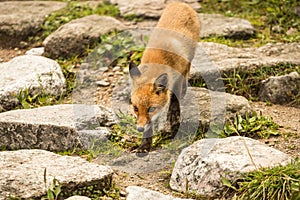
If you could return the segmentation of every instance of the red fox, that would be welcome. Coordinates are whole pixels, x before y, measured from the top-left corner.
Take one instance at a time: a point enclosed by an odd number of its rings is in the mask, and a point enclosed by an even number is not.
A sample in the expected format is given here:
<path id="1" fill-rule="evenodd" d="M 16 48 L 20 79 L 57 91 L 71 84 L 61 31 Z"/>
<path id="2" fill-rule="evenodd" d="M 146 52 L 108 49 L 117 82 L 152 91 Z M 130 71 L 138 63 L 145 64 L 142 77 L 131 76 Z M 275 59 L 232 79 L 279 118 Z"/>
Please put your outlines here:
<path id="1" fill-rule="evenodd" d="M 146 48 L 143 54 L 139 67 L 133 63 L 129 63 L 130 75 L 132 82 L 131 101 L 134 112 L 137 118 L 137 127 L 138 131 L 143 132 L 143 137 L 141 146 L 136 150 L 140 152 L 150 151 L 152 144 L 153 121 L 158 118 L 163 111 L 167 109 L 167 132 L 171 132 L 172 137 L 176 132 L 176 126 L 178 129 L 180 122 L 180 99 L 185 95 L 187 84 L 187 80 L 189 75 L 191 62 L 193 58 L 199 37 L 200 25 L 197 13 L 191 7 L 184 3 L 178 2 L 172 2 L 167 5 L 160 18 L 156 27 L 152 33 Z"/>

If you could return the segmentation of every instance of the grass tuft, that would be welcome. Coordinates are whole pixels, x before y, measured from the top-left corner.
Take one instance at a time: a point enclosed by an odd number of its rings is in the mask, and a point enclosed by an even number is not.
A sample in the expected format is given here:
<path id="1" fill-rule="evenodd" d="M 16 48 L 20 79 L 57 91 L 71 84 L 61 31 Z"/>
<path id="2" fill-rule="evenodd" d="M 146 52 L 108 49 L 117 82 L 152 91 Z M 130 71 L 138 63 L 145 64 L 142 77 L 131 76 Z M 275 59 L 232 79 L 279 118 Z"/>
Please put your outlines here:
<path id="1" fill-rule="evenodd" d="M 285 166 L 280 165 L 272 168 L 265 168 L 255 171 L 250 172 L 243 175 L 240 179 L 236 180 L 233 184 L 225 184 L 230 188 L 236 191 L 235 199 L 240 200 L 252 199 L 267 200 L 296 200 L 300 199 L 300 163 L 298 158 L 297 158 Z"/>

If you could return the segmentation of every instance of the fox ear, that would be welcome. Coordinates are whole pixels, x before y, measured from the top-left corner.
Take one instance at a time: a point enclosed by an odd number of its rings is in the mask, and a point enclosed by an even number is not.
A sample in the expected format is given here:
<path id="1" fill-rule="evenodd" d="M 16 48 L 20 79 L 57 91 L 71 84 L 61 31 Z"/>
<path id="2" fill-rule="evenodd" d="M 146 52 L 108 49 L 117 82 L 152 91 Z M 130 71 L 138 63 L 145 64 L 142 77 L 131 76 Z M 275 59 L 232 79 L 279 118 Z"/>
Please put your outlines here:
<path id="1" fill-rule="evenodd" d="M 162 74 L 155 80 L 154 85 L 155 92 L 159 94 L 159 93 L 163 92 L 167 89 L 168 83 L 168 77 L 167 73 L 164 73 Z"/>
<path id="2" fill-rule="evenodd" d="M 129 72 L 132 79 L 134 79 L 140 76 L 141 74 L 141 73 L 136 64 L 132 61 L 129 63 Z"/>

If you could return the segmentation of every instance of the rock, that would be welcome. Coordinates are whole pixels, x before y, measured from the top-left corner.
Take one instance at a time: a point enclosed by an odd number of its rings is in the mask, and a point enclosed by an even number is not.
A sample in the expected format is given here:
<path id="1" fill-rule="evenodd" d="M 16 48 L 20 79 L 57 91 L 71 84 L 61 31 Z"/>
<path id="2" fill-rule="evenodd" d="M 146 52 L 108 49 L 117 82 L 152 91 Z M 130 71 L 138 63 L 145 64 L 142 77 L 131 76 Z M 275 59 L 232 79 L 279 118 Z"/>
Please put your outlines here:
<path id="1" fill-rule="evenodd" d="M 192 80 L 207 79 L 211 81 L 221 77 L 225 73 L 229 73 L 235 69 L 252 70 L 264 66 L 274 66 L 288 63 L 298 65 L 300 64 L 300 43 L 286 43 L 268 44 L 264 46 L 257 48 L 239 48 L 229 47 L 225 45 L 209 42 L 200 43 L 196 51 L 194 59 L 192 62 L 191 74 L 190 79 Z"/>
<path id="2" fill-rule="evenodd" d="M 43 1 L 26 1 L 22 2 L 18 1 L 11 1 L 9 2 L 5 1 L 0 3 L 0 47 L 8 48 L 9 47 L 19 47 L 21 40 L 27 40 L 31 36 L 37 35 L 40 30 L 43 23 L 47 15 L 66 6 L 68 4 L 65 2 Z"/>
<path id="3" fill-rule="evenodd" d="M 173 170 L 170 182 L 171 189 L 178 191 L 185 192 L 187 187 L 190 192 L 194 192 L 197 194 L 205 196 L 210 196 L 214 197 L 220 194 L 225 189 L 222 185 L 221 178 L 224 177 L 230 181 L 234 181 L 243 173 L 255 170 L 262 167 L 272 167 L 279 164 L 284 165 L 291 161 L 291 159 L 288 155 L 259 142 L 253 139 L 237 136 L 220 139 L 213 138 L 209 139 L 203 139 L 196 142 L 182 151 L 177 161 Z M 254 161 L 252 162 L 248 153 L 248 149 Z M 185 186 L 187 182 L 189 186 Z"/>
<path id="4" fill-rule="evenodd" d="M 97 85 L 102 87 L 106 87 L 110 85 L 110 83 L 106 81 L 96 81 L 96 83 Z"/>
<path id="5" fill-rule="evenodd" d="M 26 96 L 26 93 L 32 97 L 36 95 L 48 95 L 59 96 L 64 94 L 66 90 L 66 81 L 59 65 L 56 61 L 40 56 L 25 55 L 16 57 L 8 62 L 4 63 L 0 63 L 0 104 L 4 110 L 9 110 L 15 107 L 20 103 L 18 99 L 22 95 Z"/>
<path id="6" fill-rule="evenodd" d="M 227 118 L 233 118 L 237 114 L 244 116 L 248 113 L 252 113 L 254 111 L 250 105 L 249 101 L 244 97 L 230 94 L 223 92 L 216 92 L 212 91 L 202 88 L 193 87 L 188 89 L 194 93 L 193 99 L 192 97 L 192 102 L 187 103 L 183 101 L 182 115 L 187 122 L 193 120 L 195 116 L 198 116 L 200 127 L 206 127 L 211 124 L 223 126 L 223 125 Z"/>
<path id="7" fill-rule="evenodd" d="M 62 193 L 67 194 L 63 197 L 70 197 L 74 191 L 85 193 L 87 187 L 92 187 L 94 191 L 107 189 L 111 186 L 113 170 L 110 167 L 104 166 L 89 162 L 81 158 L 72 156 L 61 156 L 54 153 L 41 150 L 19 150 L 17 151 L 4 151 L 0 152 L 0 166 L 1 164 L 0 174 L 1 178 L 0 183 L 0 200 L 9 199 L 12 197 L 20 199 L 39 199 L 46 194 L 47 190 L 53 182 L 54 177 L 59 183 L 61 185 Z"/>
<path id="8" fill-rule="evenodd" d="M 80 148 L 90 150 L 94 150 L 96 149 L 105 143 L 109 142 L 108 141 L 108 137 L 111 133 L 111 132 L 110 128 L 106 127 L 98 127 L 93 130 L 79 130 L 78 133 L 78 139 L 80 142 Z"/>
<path id="9" fill-rule="evenodd" d="M 176 198 L 169 195 L 165 195 L 156 191 L 155 191 L 141 187 L 135 186 L 130 186 L 126 188 L 127 195 L 126 200 L 164 200 L 188 200 L 188 199 L 186 199 Z M 190 198 L 189 200 L 192 200 Z"/>
<path id="10" fill-rule="evenodd" d="M 285 75 L 276 77 L 272 76 L 265 80 L 261 82 L 261 84 L 259 92 L 259 98 L 263 101 L 268 101 L 272 103 L 282 104 L 290 102 L 294 100 L 297 95 L 300 95 L 300 75 L 296 72 L 292 72 L 292 73 Z"/>
<path id="11" fill-rule="evenodd" d="M 67 200 L 92 200 L 90 198 L 83 196 L 73 196 L 66 199 Z"/>
<path id="12" fill-rule="evenodd" d="M 290 28 L 286 33 L 286 35 L 290 35 L 289 36 L 293 35 L 297 35 L 298 33 L 298 29 L 294 28 Z"/>
<path id="13" fill-rule="evenodd" d="M 200 13 L 199 16 L 200 22 L 201 24 L 200 37 L 222 36 L 226 37 L 235 38 L 248 38 L 254 35 L 256 31 L 255 30 L 255 29 L 248 20 L 232 17 L 226 17 L 222 15 L 218 14 L 204 14 Z"/>
<path id="14" fill-rule="evenodd" d="M 158 18 L 161 16 L 162 12 L 166 5 L 171 0 L 146 0 L 142 1 L 126 0 L 110 0 L 111 4 L 116 4 L 120 11 L 121 16 L 132 16 L 130 15 L 138 16 L 146 18 Z M 179 0 L 188 4 L 193 8 L 198 11 L 201 10 L 201 7 L 197 0 Z"/>
<path id="15" fill-rule="evenodd" d="M 26 55 L 31 55 L 42 56 L 44 52 L 44 47 L 36 47 L 38 48 L 33 48 L 25 52 Z"/>
<path id="16" fill-rule="evenodd" d="M 0 147 L 5 147 L 8 149 L 29 149 L 36 148 L 54 151 L 58 151 L 73 150 L 75 147 L 80 149 L 90 145 L 87 141 L 91 142 L 96 138 L 101 138 L 102 135 L 108 133 L 100 127 L 109 127 L 114 123 L 114 118 L 109 110 L 95 105 L 63 104 L 62 105 L 48 106 L 32 109 L 16 110 L 0 113 Z M 90 130 L 92 133 L 88 134 Z"/>
<path id="17" fill-rule="evenodd" d="M 84 53 L 87 47 L 95 45 L 96 42 L 100 42 L 100 36 L 108 33 L 114 30 L 122 30 L 126 27 L 119 21 L 114 18 L 107 16 L 91 15 L 78 19 L 74 20 L 62 26 L 44 40 L 43 45 L 45 48 L 45 55 L 46 55 L 52 58 L 56 58 L 63 57 L 63 58 L 70 57 Z"/>

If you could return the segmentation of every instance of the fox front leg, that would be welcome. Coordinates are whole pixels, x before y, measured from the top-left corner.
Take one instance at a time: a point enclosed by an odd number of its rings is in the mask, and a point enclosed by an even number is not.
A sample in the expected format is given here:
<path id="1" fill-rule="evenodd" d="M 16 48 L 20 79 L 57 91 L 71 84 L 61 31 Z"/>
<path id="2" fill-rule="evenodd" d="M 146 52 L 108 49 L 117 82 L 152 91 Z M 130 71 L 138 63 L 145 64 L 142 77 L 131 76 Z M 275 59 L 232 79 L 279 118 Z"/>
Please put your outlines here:
<path id="1" fill-rule="evenodd" d="M 139 153 L 143 153 L 150 152 L 152 145 L 153 129 L 152 125 L 150 125 L 150 127 L 146 130 L 144 131 L 142 140 L 142 144 L 137 148 L 136 152 Z"/>

